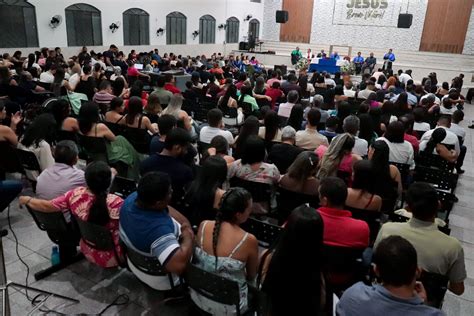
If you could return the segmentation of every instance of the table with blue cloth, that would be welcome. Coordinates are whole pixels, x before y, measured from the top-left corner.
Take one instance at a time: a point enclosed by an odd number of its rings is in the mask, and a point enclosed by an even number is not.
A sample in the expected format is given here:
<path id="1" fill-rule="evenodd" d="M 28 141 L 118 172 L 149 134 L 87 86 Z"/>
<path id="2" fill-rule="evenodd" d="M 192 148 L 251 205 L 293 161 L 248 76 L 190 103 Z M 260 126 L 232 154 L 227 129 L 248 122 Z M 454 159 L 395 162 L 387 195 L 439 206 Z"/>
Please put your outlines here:
<path id="1" fill-rule="evenodd" d="M 309 67 L 309 72 L 321 72 L 325 71 L 329 73 L 333 74 L 337 72 L 340 72 L 340 66 L 337 66 L 337 62 L 336 59 L 330 58 L 329 59 L 323 58 L 319 58 L 321 59 L 317 59 L 317 63 L 316 63 L 312 61 Z"/>

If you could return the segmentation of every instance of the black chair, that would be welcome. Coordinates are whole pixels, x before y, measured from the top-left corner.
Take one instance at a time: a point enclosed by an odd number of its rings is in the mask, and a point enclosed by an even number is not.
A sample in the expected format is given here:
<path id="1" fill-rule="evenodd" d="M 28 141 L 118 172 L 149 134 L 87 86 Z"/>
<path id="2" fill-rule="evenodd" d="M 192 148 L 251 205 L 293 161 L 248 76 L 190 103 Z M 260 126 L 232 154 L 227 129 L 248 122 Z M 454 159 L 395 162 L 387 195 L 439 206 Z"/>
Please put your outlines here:
<path id="1" fill-rule="evenodd" d="M 245 223 L 241 224 L 241 228 L 247 232 L 253 234 L 258 240 L 261 247 L 267 248 L 271 247 L 274 243 L 278 241 L 283 230 L 283 228 L 279 226 L 267 223 L 253 218 L 249 218 Z"/>
<path id="2" fill-rule="evenodd" d="M 124 199 L 128 197 L 131 194 L 136 191 L 137 187 L 137 183 L 133 180 L 125 178 L 118 176 L 116 176 L 113 181 L 111 186 L 110 193 L 112 193 L 119 196 Z"/>
<path id="3" fill-rule="evenodd" d="M 444 191 L 440 190 L 437 190 L 438 198 L 440 202 L 440 208 L 439 212 L 444 213 L 445 213 L 445 218 L 443 219 L 447 222 L 449 222 L 449 216 L 453 208 L 456 199 L 455 195 L 449 192 Z"/>
<path id="4" fill-rule="evenodd" d="M 378 211 L 361 209 L 350 207 L 346 207 L 352 214 L 353 218 L 365 221 L 368 224 L 370 232 L 370 240 L 371 244 L 375 241 L 381 226 L 381 219 L 382 213 Z"/>
<path id="5" fill-rule="evenodd" d="M 19 161 L 17 157 L 17 153 L 16 148 L 12 146 L 9 142 L 5 141 L 0 141 L 0 173 L 4 174 L 5 173 L 13 173 L 18 172 L 23 173 L 24 171 L 22 166 Z"/>
<path id="6" fill-rule="evenodd" d="M 45 231 L 52 242 L 59 246 L 60 263 L 40 271 L 34 274 L 35 280 L 40 280 L 84 258 L 82 253 L 77 253 L 76 248 L 80 239 L 80 235 L 73 223 L 67 223 L 62 212 L 45 213 L 33 209 L 27 205 L 27 209 L 34 220 L 37 226 L 40 230 Z"/>
<path id="7" fill-rule="evenodd" d="M 436 187 L 438 189 L 448 191 L 453 193 L 456 187 L 457 181 L 457 175 L 445 170 L 439 169 L 429 168 L 431 167 L 416 166 L 415 173 L 414 177 L 415 181 L 421 181 L 429 183 Z"/>
<path id="8" fill-rule="evenodd" d="M 38 160 L 36 156 L 33 152 L 25 150 L 19 149 L 17 147 L 16 151 L 17 157 L 23 169 L 29 171 L 36 172 L 39 174 L 41 173 L 41 169 Z M 36 181 L 37 180 L 28 178 L 32 185 L 33 191 L 36 192 Z"/>
<path id="9" fill-rule="evenodd" d="M 207 150 L 211 147 L 210 144 L 202 142 L 198 140 L 197 142 L 197 146 L 199 157 L 202 158 L 202 157 Z"/>
<path id="10" fill-rule="evenodd" d="M 260 203 L 268 203 L 268 206 L 270 206 L 272 191 L 271 186 L 268 184 L 255 182 L 242 179 L 237 177 L 232 177 L 229 182 L 231 187 L 241 187 L 247 190 L 252 195 L 253 202 Z"/>
<path id="11" fill-rule="evenodd" d="M 421 166 L 426 167 L 438 169 L 451 173 L 454 171 L 456 163 L 447 161 L 440 156 L 438 155 L 421 153 L 417 158 L 416 161 L 417 166 Z"/>
<path id="12" fill-rule="evenodd" d="M 132 248 L 127 246 L 121 239 L 120 244 L 126 258 L 128 258 L 135 268 L 144 273 L 148 275 L 157 276 L 167 276 L 169 280 L 171 289 L 174 289 L 175 287 L 172 274 L 166 271 L 159 261 L 157 257 L 143 254 Z"/>
<path id="13" fill-rule="evenodd" d="M 64 140 L 68 140 L 72 141 L 77 144 L 78 144 L 78 137 L 77 133 L 70 131 L 69 131 L 61 130 L 61 129 L 56 131 L 56 141 L 59 142 Z"/>
<path id="14" fill-rule="evenodd" d="M 87 222 L 75 217 L 82 239 L 87 245 L 99 251 L 113 251 L 115 255 L 117 262 L 121 264 L 122 261 L 116 250 L 115 244 L 113 239 L 112 234 L 108 228 L 93 223 Z"/>
<path id="15" fill-rule="evenodd" d="M 410 165 L 402 163 L 390 162 L 388 163 L 396 166 L 399 171 L 401 176 L 402 186 L 404 190 L 406 190 L 411 182 L 410 173 Z"/>
<path id="16" fill-rule="evenodd" d="M 295 208 L 307 203 L 314 208 L 319 208 L 319 197 L 315 195 L 309 195 L 288 190 L 278 186 L 276 195 L 277 201 L 277 217 L 279 221 L 279 224 L 283 224 L 291 213 Z"/>
<path id="17" fill-rule="evenodd" d="M 442 305 L 448 286 L 449 278 L 443 275 L 422 271 L 419 281 L 421 281 L 426 291 L 427 295 L 427 305 L 441 309 Z"/>
<path id="18" fill-rule="evenodd" d="M 111 130 L 113 134 L 117 136 L 120 135 L 124 135 L 125 126 L 115 123 L 108 122 L 104 122 L 105 125 Z M 124 120 L 124 118 L 121 119 Z"/>
<path id="19" fill-rule="evenodd" d="M 151 136 L 146 129 L 126 127 L 124 129 L 124 137 L 129 141 L 138 153 L 145 154 L 149 154 L 150 148 Z"/>
<path id="20" fill-rule="evenodd" d="M 88 162 L 95 161 L 104 161 L 108 163 L 108 159 L 106 141 L 104 138 L 98 137 L 92 137 L 79 134 L 79 144 L 82 150 L 86 156 Z"/>
<path id="21" fill-rule="evenodd" d="M 219 108 L 222 112 L 223 114 L 223 118 L 226 119 L 227 125 L 232 126 L 237 126 L 238 124 L 238 112 L 237 108 L 233 108 L 228 106 L 219 106 Z M 228 123 L 231 122 L 233 123 Z"/>
<path id="22" fill-rule="evenodd" d="M 215 302 L 227 305 L 234 305 L 236 309 L 236 315 L 249 315 L 254 315 L 254 311 L 251 306 L 248 311 L 244 314 L 240 311 L 240 287 L 238 282 L 225 278 L 210 272 L 208 272 L 190 263 L 184 275 L 184 280 L 189 287 L 201 295 Z M 264 314 L 258 313 L 259 316 Z M 252 301 L 249 298 L 249 303 Z M 254 289 L 253 293 L 256 293 Z"/>
<path id="23" fill-rule="evenodd" d="M 242 109 L 242 111 L 244 115 L 244 119 L 252 115 L 255 115 L 254 111 L 252 109 L 252 104 L 251 104 L 247 102 L 240 102 L 239 105 Z"/>

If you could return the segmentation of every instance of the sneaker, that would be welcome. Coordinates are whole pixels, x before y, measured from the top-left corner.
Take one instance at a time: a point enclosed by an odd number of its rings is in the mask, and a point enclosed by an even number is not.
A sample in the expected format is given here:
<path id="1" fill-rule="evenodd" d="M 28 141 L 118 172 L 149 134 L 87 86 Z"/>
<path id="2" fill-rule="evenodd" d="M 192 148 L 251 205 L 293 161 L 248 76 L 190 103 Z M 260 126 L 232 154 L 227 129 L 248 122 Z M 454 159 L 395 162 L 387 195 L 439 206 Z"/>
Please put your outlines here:
<path id="1" fill-rule="evenodd" d="M 458 168 L 460 169 L 456 169 L 457 174 L 461 174 L 465 173 L 465 170 Z"/>

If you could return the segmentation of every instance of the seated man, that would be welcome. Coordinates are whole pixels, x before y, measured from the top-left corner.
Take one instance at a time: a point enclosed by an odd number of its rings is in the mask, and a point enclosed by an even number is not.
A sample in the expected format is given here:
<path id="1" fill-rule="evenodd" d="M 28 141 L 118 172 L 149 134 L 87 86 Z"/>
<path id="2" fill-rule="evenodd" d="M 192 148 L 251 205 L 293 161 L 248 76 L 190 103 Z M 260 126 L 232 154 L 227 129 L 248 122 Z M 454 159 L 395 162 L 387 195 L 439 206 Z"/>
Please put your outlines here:
<path id="1" fill-rule="evenodd" d="M 188 220 L 176 210 L 168 205 L 172 194 L 171 183 L 168 175 L 158 172 L 151 172 L 142 177 L 138 184 L 137 192 L 132 193 L 124 202 L 120 214 L 120 236 L 126 246 L 140 252 L 144 255 L 157 257 L 161 265 L 165 268 L 167 272 L 172 273 L 175 284 L 178 280 L 177 276 L 184 272 L 192 254 L 194 235 Z M 155 276 L 149 275 L 137 269 L 127 257 L 128 265 L 137 278 L 149 286 L 157 290 L 169 290 L 171 286 L 168 276 Z"/>
<path id="2" fill-rule="evenodd" d="M 461 295 L 464 291 L 464 281 L 467 277 L 465 268 L 463 248 L 458 240 L 439 231 L 437 226 L 434 222 L 439 208 L 437 192 L 430 184 L 421 182 L 416 182 L 409 187 L 407 194 L 408 210 L 412 212 L 413 216 L 407 223 L 387 223 L 383 225 L 379 233 L 375 242 L 375 247 L 386 237 L 392 235 L 397 235 L 406 239 L 413 245 L 417 252 L 418 256 L 418 263 L 421 268 L 428 272 L 444 275 L 449 278 L 449 284 L 448 289 L 457 295 Z"/>
<path id="3" fill-rule="evenodd" d="M 180 200 L 186 186 L 193 180 L 193 176 L 191 168 L 183 162 L 182 158 L 186 153 L 192 139 L 186 130 L 179 128 L 173 129 L 167 134 L 164 147 L 160 153 L 154 153 L 140 163 L 140 174 L 143 175 L 149 172 L 156 171 L 167 173 L 171 178 L 173 190 L 173 202 Z"/>
<path id="4" fill-rule="evenodd" d="M 324 232 L 323 241 L 326 246 L 346 247 L 364 249 L 369 245 L 369 228 L 367 223 L 361 220 L 353 219 L 351 212 L 344 210 L 344 207 L 347 196 L 347 187 L 342 179 L 335 177 L 326 177 L 320 183 L 319 190 L 320 202 L 321 206 L 318 210 L 323 220 L 324 226 Z"/>
<path id="5" fill-rule="evenodd" d="M 417 253 L 413 246 L 405 239 L 399 236 L 391 236 L 382 240 L 377 247 L 373 256 L 373 262 L 375 263 L 374 272 L 381 281 L 381 284 L 377 284 L 369 287 L 362 282 L 357 283 L 345 291 L 336 307 L 336 314 L 340 316 L 351 315 L 402 315 L 406 316 L 429 315 L 445 315 L 442 311 L 422 304 L 426 297 L 426 293 L 422 284 L 416 281 L 421 272 L 417 265 Z"/>
<path id="6" fill-rule="evenodd" d="M 77 169 L 75 166 L 78 160 L 78 149 L 75 143 L 69 140 L 63 140 L 56 145 L 54 153 L 55 163 L 54 165 L 42 171 L 37 179 L 36 196 L 38 199 L 51 200 L 77 187 L 86 186 L 86 183 L 83 170 Z M 66 221 L 70 222 L 70 214 L 69 210 L 63 210 Z"/>
<path id="7" fill-rule="evenodd" d="M 161 153 L 165 145 L 166 135 L 173 129 L 177 127 L 177 120 L 174 116 L 167 114 L 163 114 L 165 115 L 160 116 L 158 120 L 159 135 L 153 136 L 150 143 L 150 154 Z"/>
<path id="8" fill-rule="evenodd" d="M 93 97 L 93 101 L 98 104 L 101 111 L 104 115 L 107 110 L 109 106 L 111 101 L 115 98 L 110 81 L 106 80 L 105 80 L 100 83 L 99 87 L 99 91 L 95 93 Z"/>
<path id="9" fill-rule="evenodd" d="M 234 145 L 234 139 L 232 133 L 223 129 L 224 124 L 223 123 L 223 114 L 221 110 L 216 108 L 217 109 L 211 109 L 207 114 L 208 121 L 209 125 L 202 128 L 200 132 L 200 141 L 204 143 L 209 144 L 214 137 L 220 135 L 226 139 L 230 146 Z"/>
<path id="10" fill-rule="evenodd" d="M 287 126 L 282 129 L 281 143 L 277 143 L 272 146 L 269 153 L 268 157 L 268 161 L 276 165 L 280 172 L 280 174 L 285 174 L 290 166 L 296 158 L 296 157 L 304 150 L 300 148 L 295 146 L 295 142 L 296 132 L 294 128 L 290 126 Z"/>
<path id="11" fill-rule="evenodd" d="M 287 101 L 286 103 L 282 103 L 279 105 L 278 112 L 278 116 L 284 118 L 289 118 L 292 109 L 295 105 L 299 98 L 299 94 L 296 90 L 291 90 L 287 95 Z"/>
<path id="12" fill-rule="evenodd" d="M 308 150 L 314 150 L 320 146 L 320 145 L 329 146 L 328 139 L 317 131 L 317 127 L 320 121 L 321 117 L 321 112 L 317 109 L 310 109 L 307 115 L 307 123 L 305 131 L 298 131 L 296 134 L 296 146 Z"/>
<path id="13" fill-rule="evenodd" d="M 348 115 L 343 121 L 343 129 L 345 133 L 349 133 L 353 136 L 355 140 L 355 144 L 351 152 L 358 155 L 362 157 L 367 156 L 368 152 L 368 142 L 364 139 L 362 139 L 357 136 L 359 131 L 360 125 L 360 119 L 355 115 Z"/>

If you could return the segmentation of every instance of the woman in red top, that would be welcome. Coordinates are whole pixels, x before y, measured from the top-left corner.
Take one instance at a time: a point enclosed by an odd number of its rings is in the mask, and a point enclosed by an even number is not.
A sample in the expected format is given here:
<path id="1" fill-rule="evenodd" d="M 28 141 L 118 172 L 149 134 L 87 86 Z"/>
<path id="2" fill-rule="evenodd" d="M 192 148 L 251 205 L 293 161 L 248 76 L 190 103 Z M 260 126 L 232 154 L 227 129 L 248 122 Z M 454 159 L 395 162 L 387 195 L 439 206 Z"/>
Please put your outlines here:
<path id="1" fill-rule="evenodd" d="M 270 97 L 271 99 L 271 109 L 273 110 L 275 109 L 277 100 L 285 96 L 285 94 L 280 89 L 280 82 L 276 81 L 275 80 L 272 84 L 272 85 L 270 88 L 266 89 L 265 95 Z"/>

